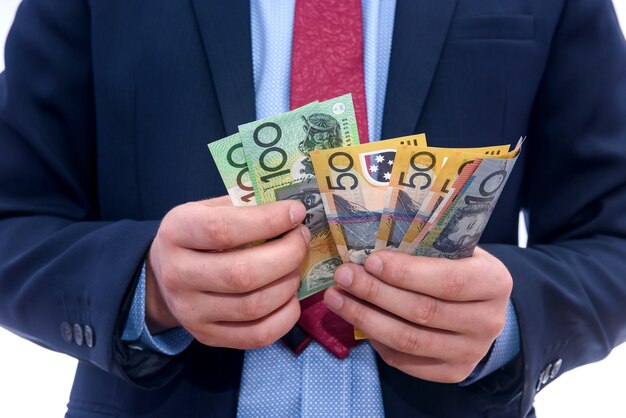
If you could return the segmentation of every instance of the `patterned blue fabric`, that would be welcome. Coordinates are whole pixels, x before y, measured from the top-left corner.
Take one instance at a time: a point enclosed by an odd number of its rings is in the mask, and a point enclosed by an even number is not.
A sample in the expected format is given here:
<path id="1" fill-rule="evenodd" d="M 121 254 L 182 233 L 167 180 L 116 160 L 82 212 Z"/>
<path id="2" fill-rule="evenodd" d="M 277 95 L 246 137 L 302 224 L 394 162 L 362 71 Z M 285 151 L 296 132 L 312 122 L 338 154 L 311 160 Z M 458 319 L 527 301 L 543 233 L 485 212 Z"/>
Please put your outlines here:
<path id="1" fill-rule="evenodd" d="M 384 416 L 374 351 L 367 342 L 359 344 L 347 359 L 340 361 L 315 342 L 311 343 L 300 356 L 295 356 L 280 341 L 270 347 L 247 351 L 245 355 L 238 410 L 238 416 Z M 295 1 L 251 0 L 251 21 L 254 81 L 256 93 L 256 111 L 258 120 L 289 110 L 290 68 L 293 21 Z M 364 37 L 364 69 L 370 141 L 380 139 L 395 10 L 395 0 L 363 0 Z M 132 342 L 136 346 L 168 353 L 180 352 L 188 345 L 191 337 L 182 330 L 151 337 L 144 322 L 145 282 L 142 277 L 136 291 L 123 339 Z M 502 366 L 519 353 L 520 347 L 518 324 L 512 304 L 509 302 L 506 327 L 495 343 L 491 353 L 463 384 L 470 384 Z"/>
<path id="2" fill-rule="evenodd" d="M 505 327 L 494 343 L 489 356 L 482 361 L 475 369 L 468 378 L 461 382 L 461 386 L 466 386 L 477 381 L 493 372 L 506 364 L 516 356 L 520 351 L 521 346 L 518 322 L 514 307 L 510 299 L 507 308 Z"/>
<path id="3" fill-rule="evenodd" d="M 145 262 L 138 282 L 135 292 L 129 314 L 122 337 L 122 341 L 128 342 L 130 346 L 136 349 L 148 349 L 170 355 L 175 355 L 180 353 L 192 342 L 193 338 L 184 328 L 175 328 L 153 335 L 149 331 L 145 321 Z"/>
<path id="4" fill-rule="evenodd" d="M 283 417 L 368 417 L 384 416 L 382 400 L 374 351 L 369 344 L 360 344 L 353 349 L 348 359 L 342 361 L 331 355 L 319 344 L 313 342 L 299 356 L 295 356 L 284 344 L 278 344 L 260 349 L 247 351 L 245 356 L 237 416 L 241 418 L 278 416 Z"/>
<path id="5" fill-rule="evenodd" d="M 290 106 L 290 95 L 291 47 L 293 36 L 293 23 L 295 8 L 295 1 L 252 0 L 250 3 L 251 11 L 252 52 L 253 62 L 253 76 L 255 89 L 256 109 L 257 119 L 261 119 L 279 114 L 289 110 Z"/>

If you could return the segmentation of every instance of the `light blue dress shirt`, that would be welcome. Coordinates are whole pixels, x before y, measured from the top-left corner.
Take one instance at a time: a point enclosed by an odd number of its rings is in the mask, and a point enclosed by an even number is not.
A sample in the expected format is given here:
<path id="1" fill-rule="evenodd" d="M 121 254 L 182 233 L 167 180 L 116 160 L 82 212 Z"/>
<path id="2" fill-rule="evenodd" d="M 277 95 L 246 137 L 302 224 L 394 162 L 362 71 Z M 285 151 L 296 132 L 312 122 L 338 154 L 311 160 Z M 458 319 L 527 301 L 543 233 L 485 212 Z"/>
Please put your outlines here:
<path id="1" fill-rule="evenodd" d="M 247 351 L 245 355 L 237 415 L 241 417 L 264 416 L 384 416 L 382 400 L 374 351 L 367 342 L 359 344 L 346 360 L 340 361 L 314 341 L 297 357 L 279 341 L 269 347 Z M 251 25 L 254 80 L 256 95 L 256 115 L 259 119 L 275 115 L 289 110 L 290 73 L 291 53 L 295 0 L 251 0 Z M 370 140 L 380 140 L 395 11 L 395 0 L 363 0 L 364 70 Z M 192 337 L 181 328 L 151 336 L 144 321 L 145 299 L 145 268 L 141 274 L 122 339 L 136 349 L 149 349 L 172 355 L 178 354 L 190 344 Z M 483 361 L 463 384 L 470 384 L 504 365 L 519 353 L 520 345 L 518 325 L 513 306 L 509 302 L 505 331 L 497 338 L 488 358 Z"/>

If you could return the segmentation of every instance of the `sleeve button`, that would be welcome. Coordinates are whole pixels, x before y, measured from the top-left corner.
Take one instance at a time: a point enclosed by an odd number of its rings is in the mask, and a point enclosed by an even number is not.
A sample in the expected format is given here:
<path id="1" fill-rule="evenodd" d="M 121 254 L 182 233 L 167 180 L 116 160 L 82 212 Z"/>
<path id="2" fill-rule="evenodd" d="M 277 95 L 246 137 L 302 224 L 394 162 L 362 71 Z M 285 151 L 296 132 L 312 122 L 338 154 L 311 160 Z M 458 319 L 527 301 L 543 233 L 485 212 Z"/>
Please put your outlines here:
<path id="1" fill-rule="evenodd" d="M 82 346 L 84 341 L 83 331 L 81 326 L 78 324 L 74 324 L 73 327 L 73 337 L 74 341 L 78 346 Z"/>
<path id="2" fill-rule="evenodd" d="M 83 332 L 84 336 L 84 340 L 87 347 L 91 348 L 94 346 L 95 338 L 93 330 L 89 325 L 86 325 Z"/>
<path id="3" fill-rule="evenodd" d="M 73 335 L 72 326 L 67 322 L 62 322 L 61 325 L 61 334 L 64 341 L 70 343 L 73 339 Z"/>
<path id="4" fill-rule="evenodd" d="M 558 374 L 562 365 L 562 359 L 559 358 L 558 360 L 553 363 L 553 365 L 552 369 L 550 373 L 550 377 L 551 379 L 555 378 Z"/>
<path id="5" fill-rule="evenodd" d="M 552 364 L 549 364 L 543 372 L 541 381 L 542 385 L 544 385 L 549 381 L 552 368 Z"/>

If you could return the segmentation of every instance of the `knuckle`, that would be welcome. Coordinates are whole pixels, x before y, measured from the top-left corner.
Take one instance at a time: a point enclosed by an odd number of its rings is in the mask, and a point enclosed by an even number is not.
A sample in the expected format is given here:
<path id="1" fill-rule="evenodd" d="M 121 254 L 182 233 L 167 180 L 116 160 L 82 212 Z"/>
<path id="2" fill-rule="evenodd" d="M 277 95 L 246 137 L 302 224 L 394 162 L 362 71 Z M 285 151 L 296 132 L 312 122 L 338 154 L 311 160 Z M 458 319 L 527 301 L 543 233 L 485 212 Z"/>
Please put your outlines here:
<path id="1" fill-rule="evenodd" d="M 263 328 L 260 328 L 252 333 L 251 338 L 251 342 L 254 348 L 259 348 L 266 347 L 272 344 L 274 340 L 272 333 L 267 330 Z"/>
<path id="2" fill-rule="evenodd" d="M 446 276 L 442 283 L 442 289 L 443 297 L 448 300 L 455 300 L 459 298 L 463 293 L 466 283 L 466 277 L 462 269 L 455 268 L 451 268 L 449 272 Z"/>
<path id="3" fill-rule="evenodd" d="M 227 269 L 227 274 L 226 278 L 227 284 L 231 289 L 237 293 L 244 293 L 250 291 L 254 282 L 253 277 L 253 272 L 248 262 L 243 260 L 232 263 Z"/>
<path id="4" fill-rule="evenodd" d="M 408 331 L 405 329 L 401 329 L 394 331 L 391 335 L 391 341 L 392 347 L 401 352 L 408 353 L 417 353 L 421 347 L 419 338 L 414 331 Z"/>
<path id="5" fill-rule="evenodd" d="M 396 264 L 396 268 L 395 275 L 396 279 L 401 286 L 404 284 L 408 284 L 411 280 L 413 276 L 413 271 L 412 266 L 408 263 L 400 263 Z"/>
<path id="6" fill-rule="evenodd" d="M 277 213 L 277 211 L 273 210 L 269 207 L 264 206 L 262 211 L 259 216 L 260 224 L 265 228 L 273 235 L 277 235 L 284 231 L 286 228 L 285 216 Z"/>
<path id="7" fill-rule="evenodd" d="M 288 328 L 291 329 L 300 318 L 301 310 L 299 301 L 295 295 L 287 303 L 287 310 L 286 308 L 287 316 L 287 323 L 289 323 L 292 325 Z"/>
<path id="8" fill-rule="evenodd" d="M 498 260 L 499 267 L 497 284 L 499 284 L 499 293 L 508 297 L 512 293 L 513 282 L 512 277 L 510 273 L 503 263 Z"/>
<path id="9" fill-rule="evenodd" d="M 213 339 L 212 328 L 210 324 L 201 324 L 195 321 L 184 320 L 181 324 L 185 329 L 188 332 L 196 339 L 200 342 L 206 345 L 212 345 L 208 343 Z"/>
<path id="10" fill-rule="evenodd" d="M 197 340 L 204 345 L 209 346 L 213 345 L 213 339 L 211 335 L 205 331 L 196 328 L 192 326 L 186 326 L 185 329 L 188 332 Z"/>
<path id="11" fill-rule="evenodd" d="M 179 278 L 180 276 L 177 270 L 171 266 L 162 266 L 161 269 L 160 276 L 158 277 L 159 281 L 163 287 L 171 291 L 176 288 L 179 282 Z"/>
<path id="12" fill-rule="evenodd" d="M 284 263 L 288 263 L 288 267 L 294 269 L 301 265 L 305 258 L 307 254 L 307 247 L 304 241 L 301 237 L 299 233 L 294 233 L 290 238 L 292 239 L 284 243 L 285 250 L 279 258 L 275 260 L 277 265 Z"/>
<path id="13" fill-rule="evenodd" d="M 441 373 L 439 379 L 437 379 L 440 383 L 455 384 L 459 383 L 465 380 L 471 373 L 473 369 L 468 367 L 464 365 L 449 367 Z"/>
<path id="14" fill-rule="evenodd" d="M 226 220 L 223 215 L 218 213 L 218 211 L 213 211 L 214 213 L 210 220 L 206 223 L 205 227 L 205 231 L 207 235 L 215 244 L 218 247 L 224 248 L 229 246 L 230 242 L 232 241 L 231 230 L 231 226 Z"/>
<path id="15" fill-rule="evenodd" d="M 299 272 L 297 270 L 289 274 L 291 275 L 290 276 L 289 281 L 292 285 L 291 289 L 290 287 L 291 292 L 290 293 L 292 294 L 296 292 L 300 289 L 301 283 Z"/>
<path id="16" fill-rule="evenodd" d="M 221 347 L 240 348 L 236 342 L 224 338 L 219 331 L 212 330 L 211 332 L 203 330 L 199 330 L 195 333 L 190 332 L 199 342 L 206 346 L 213 347 Z"/>
<path id="17" fill-rule="evenodd" d="M 476 258 L 474 262 L 479 263 L 474 271 L 490 271 L 494 276 L 495 280 L 493 280 L 493 290 L 496 295 L 506 296 L 508 297 L 512 291 L 513 281 L 509 271 L 504 264 L 498 259 L 490 255 L 488 258 Z"/>
<path id="18" fill-rule="evenodd" d="M 478 344 L 466 344 L 464 347 L 456 352 L 456 359 L 461 363 L 473 364 L 477 364 L 484 356 L 486 354 L 486 350 L 481 348 Z"/>
<path id="19" fill-rule="evenodd" d="M 259 206 L 259 210 L 257 216 L 259 222 L 260 228 L 262 228 L 265 233 L 264 234 L 268 239 L 276 237 L 288 229 L 287 222 L 291 227 L 291 223 L 285 221 L 286 217 L 284 216 L 272 206 Z"/>
<path id="20" fill-rule="evenodd" d="M 276 261 L 272 267 L 274 272 L 280 268 L 283 272 L 284 269 L 295 270 L 303 264 L 305 258 L 305 254 L 300 252 L 288 252 Z"/>
<path id="21" fill-rule="evenodd" d="M 365 290 L 365 299 L 369 301 L 375 301 L 379 299 L 379 296 L 381 288 L 380 282 L 377 281 L 379 280 L 372 279 L 370 278 L 366 286 L 367 286 Z"/>
<path id="22" fill-rule="evenodd" d="M 438 310 L 439 304 L 437 300 L 433 298 L 429 297 L 425 297 L 422 303 L 416 303 L 415 309 L 413 317 L 413 321 L 422 325 L 427 325 L 433 322 Z"/>
<path id="23" fill-rule="evenodd" d="M 457 372 L 452 376 L 453 380 L 452 384 L 453 383 L 460 383 L 469 377 L 469 375 L 473 372 L 476 367 L 476 363 L 466 363 L 460 366 L 459 365 Z"/>
<path id="24" fill-rule="evenodd" d="M 184 325 L 186 329 L 196 332 L 200 332 L 202 331 L 197 313 L 190 309 L 188 307 L 186 304 L 182 304 L 176 303 L 175 313 L 176 317 L 180 319 L 178 320 Z"/>
<path id="25" fill-rule="evenodd" d="M 506 324 L 506 317 L 502 315 L 491 315 L 490 320 L 489 320 L 486 328 L 488 334 L 494 338 L 500 334 L 504 328 Z"/>
<path id="26" fill-rule="evenodd" d="M 171 242 L 175 240 L 177 235 L 178 228 L 176 226 L 177 222 L 176 221 L 177 215 L 176 208 L 170 211 L 162 220 L 157 233 L 157 237 L 167 242 Z"/>
<path id="27" fill-rule="evenodd" d="M 400 365 L 397 354 L 390 350 L 389 351 L 382 354 L 380 352 L 379 354 L 385 363 L 391 367 L 396 368 L 398 368 Z"/>
<path id="28" fill-rule="evenodd" d="M 263 316 L 263 313 L 265 304 L 263 298 L 263 292 L 259 292 L 248 296 L 241 299 L 241 313 L 244 320 L 252 320 L 257 319 Z"/>
<path id="29" fill-rule="evenodd" d="M 367 313 L 365 308 L 359 305 L 357 305 L 351 309 L 352 312 L 350 313 L 353 318 L 352 324 L 357 328 L 362 329 L 368 322 L 367 317 Z"/>
<path id="30" fill-rule="evenodd" d="M 301 311 L 300 308 L 299 302 L 295 296 L 292 303 L 292 307 L 293 306 L 288 315 L 286 323 L 289 325 L 287 330 L 289 330 L 294 327 L 300 318 Z"/>
<path id="31" fill-rule="evenodd" d="M 298 228 L 297 227 L 294 231 L 293 237 L 295 241 L 295 245 L 293 245 L 294 251 L 295 253 L 296 251 L 297 256 L 301 258 L 304 258 L 308 250 L 308 246 L 304 240 L 300 229 Z"/>

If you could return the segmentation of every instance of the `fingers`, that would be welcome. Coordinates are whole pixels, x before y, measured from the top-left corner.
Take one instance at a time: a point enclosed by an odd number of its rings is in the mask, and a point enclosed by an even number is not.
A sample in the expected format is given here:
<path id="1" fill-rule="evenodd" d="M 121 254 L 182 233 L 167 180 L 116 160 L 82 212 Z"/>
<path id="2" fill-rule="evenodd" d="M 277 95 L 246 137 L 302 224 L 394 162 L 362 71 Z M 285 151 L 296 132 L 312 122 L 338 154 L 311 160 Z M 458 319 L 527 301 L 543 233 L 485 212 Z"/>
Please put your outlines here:
<path id="1" fill-rule="evenodd" d="M 186 204 L 173 209 L 165 217 L 150 250 L 150 262 L 160 293 L 178 322 L 203 343 L 210 346 L 246 349 L 269 345 L 289 331 L 300 317 L 300 307 L 296 295 L 300 282 L 298 268 L 306 256 L 311 238 L 309 230 L 301 224 L 307 214 L 304 206 L 298 201 L 283 201 L 256 207 L 230 207 L 224 197 L 210 200 Z M 244 246 L 252 241 L 271 240 L 252 247 Z"/>
<path id="2" fill-rule="evenodd" d="M 326 290 L 324 301 L 331 310 L 370 337 L 372 345 L 387 363 L 413 376 L 433 381 L 449 383 L 463 381 L 486 354 L 497 335 L 494 331 L 487 335 L 481 331 L 477 333 L 461 333 L 423 326 L 409 322 L 391 312 L 373 305 L 335 287 Z M 382 287 L 371 294 L 384 294 Z M 398 300 L 397 305 L 408 300 Z M 480 323 L 477 330 L 484 330 Z"/>
<path id="3" fill-rule="evenodd" d="M 161 279 L 166 287 L 172 289 L 183 287 L 205 292 L 226 293 L 247 293 L 263 287 L 277 279 L 291 273 L 299 267 L 306 255 L 310 238 L 310 234 L 307 228 L 299 225 L 280 238 L 257 246 L 241 249 L 216 253 L 182 250 L 177 256 L 176 262 L 168 265 L 169 270 L 161 271 Z"/>
<path id="4" fill-rule="evenodd" d="M 332 286 L 326 291 L 324 301 L 330 309 L 345 320 L 350 323 L 370 337 L 395 350 L 412 355 L 437 358 L 450 358 L 467 349 L 464 338 L 460 338 L 458 334 L 447 331 L 422 327 L 417 325 L 410 324 L 394 315 L 371 306 Z"/>
<path id="5" fill-rule="evenodd" d="M 186 317 L 189 321 L 200 322 L 241 322 L 258 320 L 274 312 L 295 296 L 300 284 L 299 272 L 296 270 L 281 278 L 268 284 L 264 287 L 252 292 L 244 294 L 204 293 L 193 293 L 188 297 L 178 313 Z"/>
<path id="6" fill-rule="evenodd" d="M 197 329 L 187 328 L 194 337 L 207 346 L 243 349 L 253 349 L 267 346 L 272 344 L 287 333 L 296 323 L 300 315 L 300 304 L 294 295 L 289 301 L 271 314 L 255 321 L 245 322 L 220 322 L 208 324 Z"/>
<path id="7" fill-rule="evenodd" d="M 209 199 L 196 202 L 207 206 L 208 207 L 233 207 L 233 204 L 231 199 L 229 195 L 225 195 L 218 197 Z"/>
<path id="8" fill-rule="evenodd" d="M 504 296 L 508 298 L 512 285 L 512 280 L 508 271 L 500 261 L 486 252 L 477 248 L 474 256 L 465 259 L 455 260 L 411 256 L 403 253 L 392 251 L 378 251 L 367 258 L 364 266 L 366 271 L 392 286 L 427 295 L 443 300 L 456 301 L 477 301 L 494 299 Z"/>
<path id="9" fill-rule="evenodd" d="M 303 220 L 306 214 L 304 206 L 298 201 L 285 200 L 266 205 L 246 207 L 215 207 L 213 201 L 194 202 L 179 206 L 170 211 L 162 221 L 158 236 L 180 247 L 201 250 L 221 250 L 235 248 L 254 241 L 272 239 L 298 226 Z"/>
<path id="10" fill-rule="evenodd" d="M 352 264 L 344 264 L 338 268 L 335 274 L 335 281 L 340 288 L 361 300 L 365 301 L 412 323 L 428 327 L 463 333 L 469 333 L 479 330 L 483 332 L 490 326 L 496 336 L 500 331 L 501 321 L 498 320 L 500 312 L 496 310 L 494 306 L 480 302 L 464 302 L 448 301 L 394 287 L 369 274 L 360 266 Z M 493 310 L 492 315 L 485 311 L 489 309 Z M 490 323 L 483 325 L 484 321 Z"/>
<path id="11" fill-rule="evenodd" d="M 457 383 L 461 382 L 467 378 L 475 368 L 477 363 L 470 361 L 462 361 L 458 364 L 445 361 L 440 359 L 416 356 L 400 352 L 389 347 L 375 340 L 369 340 L 372 346 L 389 366 L 396 368 L 412 376 L 430 381 L 442 383 Z"/>

